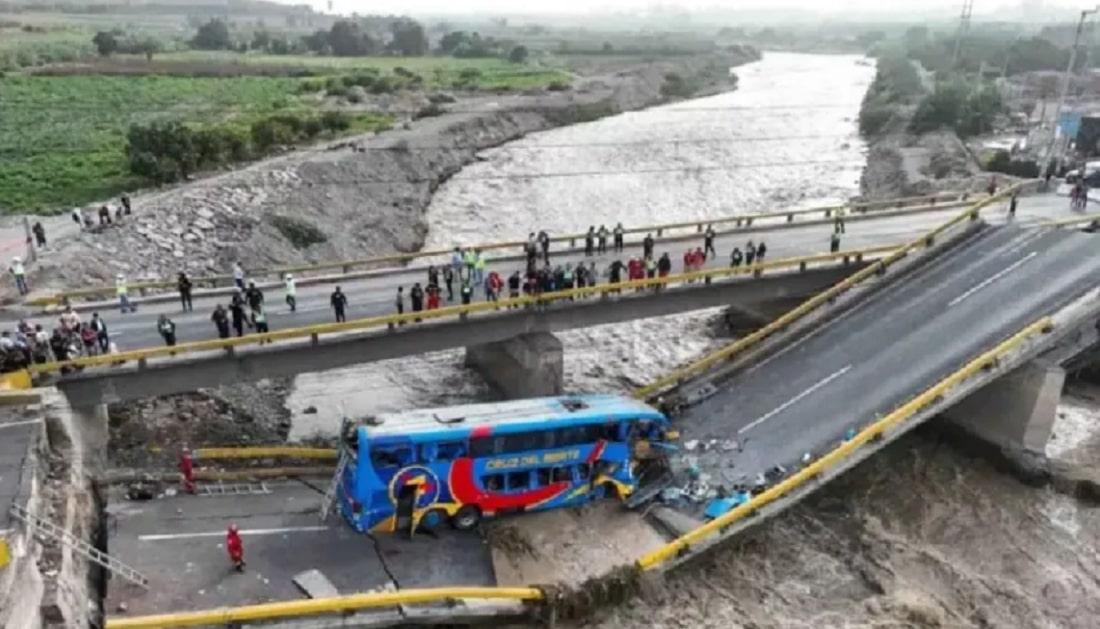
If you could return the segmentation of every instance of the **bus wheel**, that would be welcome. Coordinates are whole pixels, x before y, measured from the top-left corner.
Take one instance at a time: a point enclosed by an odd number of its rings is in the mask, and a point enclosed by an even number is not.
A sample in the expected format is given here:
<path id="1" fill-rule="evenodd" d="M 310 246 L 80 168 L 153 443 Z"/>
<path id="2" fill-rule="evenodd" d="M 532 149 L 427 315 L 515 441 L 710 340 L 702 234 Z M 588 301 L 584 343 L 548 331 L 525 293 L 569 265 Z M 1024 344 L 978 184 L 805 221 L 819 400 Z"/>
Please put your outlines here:
<path id="1" fill-rule="evenodd" d="M 419 521 L 419 528 L 429 531 L 434 530 L 447 521 L 447 514 L 445 510 L 441 509 L 432 509 L 425 513 Z"/>
<path id="2" fill-rule="evenodd" d="M 598 498 L 619 498 L 618 488 L 612 482 L 605 482 L 599 486 Z"/>
<path id="3" fill-rule="evenodd" d="M 471 505 L 465 505 L 454 515 L 451 521 L 453 528 L 464 531 L 471 530 L 476 527 L 479 522 L 481 517 L 481 513 L 478 507 Z"/>

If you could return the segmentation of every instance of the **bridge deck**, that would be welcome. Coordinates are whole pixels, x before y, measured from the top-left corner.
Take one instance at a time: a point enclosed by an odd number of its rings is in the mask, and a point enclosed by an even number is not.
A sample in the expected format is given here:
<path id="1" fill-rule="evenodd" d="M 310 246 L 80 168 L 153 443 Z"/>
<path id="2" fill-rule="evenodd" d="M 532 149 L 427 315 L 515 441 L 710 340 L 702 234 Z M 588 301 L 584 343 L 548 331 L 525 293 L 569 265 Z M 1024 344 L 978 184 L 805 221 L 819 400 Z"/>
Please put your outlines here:
<path id="1" fill-rule="evenodd" d="M 1075 231 L 1025 230 L 1013 225 L 992 228 L 976 241 L 944 255 L 906 281 L 892 284 L 852 311 L 772 355 L 736 377 L 713 396 L 690 409 L 680 421 L 685 438 L 719 446 L 699 449 L 682 458 L 710 476 L 711 487 L 754 481 L 759 474 L 780 464 L 790 468 L 807 452 L 820 453 L 839 442 L 847 430 L 868 425 L 1039 316 L 1050 313 L 1094 286 L 1100 270 L 1095 238 Z M 738 441 L 739 450 L 728 441 Z"/>

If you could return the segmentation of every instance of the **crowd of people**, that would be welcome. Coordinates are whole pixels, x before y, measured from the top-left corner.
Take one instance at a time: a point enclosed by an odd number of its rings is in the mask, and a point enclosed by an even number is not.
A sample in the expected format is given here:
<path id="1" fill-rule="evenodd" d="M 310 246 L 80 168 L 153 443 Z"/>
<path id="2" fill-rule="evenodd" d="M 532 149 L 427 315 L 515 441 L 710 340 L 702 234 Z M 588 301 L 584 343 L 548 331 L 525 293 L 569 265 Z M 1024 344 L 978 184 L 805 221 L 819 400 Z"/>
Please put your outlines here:
<path id="1" fill-rule="evenodd" d="M 3 373 L 25 368 L 29 365 L 71 360 L 87 356 L 118 353 L 117 347 L 111 341 L 106 322 L 95 312 L 87 322 L 70 305 L 58 318 L 57 325 L 48 333 L 42 324 L 32 325 L 25 321 L 19 321 L 14 331 L 0 332 L 0 358 Z M 68 373 L 67 367 L 62 373 Z"/>

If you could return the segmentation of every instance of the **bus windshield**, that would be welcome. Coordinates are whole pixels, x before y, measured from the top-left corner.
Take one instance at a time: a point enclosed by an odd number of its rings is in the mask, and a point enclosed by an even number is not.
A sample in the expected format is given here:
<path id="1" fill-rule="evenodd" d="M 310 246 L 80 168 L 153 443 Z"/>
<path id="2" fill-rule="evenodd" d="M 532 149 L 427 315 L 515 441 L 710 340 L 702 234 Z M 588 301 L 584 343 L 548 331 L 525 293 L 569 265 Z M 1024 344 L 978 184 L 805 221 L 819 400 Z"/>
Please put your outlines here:
<path id="1" fill-rule="evenodd" d="M 461 530 L 474 528 L 483 518 L 579 504 L 606 496 L 626 498 L 638 488 L 638 467 L 662 456 L 676 436 L 664 414 L 630 397 L 607 395 L 537 399 L 411 411 L 377 416 L 370 425 L 356 425 L 359 466 L 341 498 L 341 510 L 356 530 L 375 532 L 410 531 L 448 525 Z"/>

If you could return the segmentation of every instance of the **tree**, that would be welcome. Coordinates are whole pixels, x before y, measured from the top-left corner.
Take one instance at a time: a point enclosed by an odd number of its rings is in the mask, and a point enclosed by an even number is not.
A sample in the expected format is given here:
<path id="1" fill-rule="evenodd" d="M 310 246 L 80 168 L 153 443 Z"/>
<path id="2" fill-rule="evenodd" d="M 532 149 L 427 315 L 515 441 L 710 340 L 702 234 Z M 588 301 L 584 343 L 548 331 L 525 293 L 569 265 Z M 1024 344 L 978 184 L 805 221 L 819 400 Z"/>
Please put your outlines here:
<path id="1" fill-rule="evenodd" d="M 422 25 L 418 22 L 410 18 L 400 18 L 389 25 L 392 38 L 390 45 L 391 50 L 403 56 L 425 56 L 429 50 L 429 43 L 427 35 Z"/>
<path id="2" fill-rule="evenodd" d="M 462 45 L 468 41 L 469 37 L 467 33 L 463 31 L 453 31 L 444 35 L 439 42 L 439 52 L 448 55 L 453 53 Z"/>
<path id="3" fill-rule="evenodd" d="M 96 48 L 99 55 L 105 57 L 109 56 L 118 50 L 118 40 L 112 32 L 104 31 L 98 31 L 92 39 L 93 44 Z"/>
<path id="4" fill-rule="evenodd" d="M 135 43 L 132 47 L 132 53 L 144 55 L 148 61 L 152 61 L 154 55 L 163 51 L 160 41 L 151 37 L 147 37 Z"/>
<path id="5" fill-rule="evenodd" d="M 333 54 L 337 56 L 366 56 L 377 50 L 376 42 L 360 28 L 359 24 L 350 20 L 342 19 L 333 23 L 328 34 L 327 43 Z"/>
<path id="6" fill-rule="evenodd" d="M 529 55 L 528 49 L 524 45 L 520 45 L 513 48 L 508 55 L 508 62 L 519 64 L 525 63 Z"/>
<path id="7" fill-rule="evenodd" d="M 228 25 L 223 21 L 219 19 L 211 19 L 199 27 L 191 43 L 194 48 L 202 50 L 228 50 L 233 48 L 233 44 Z"/>

